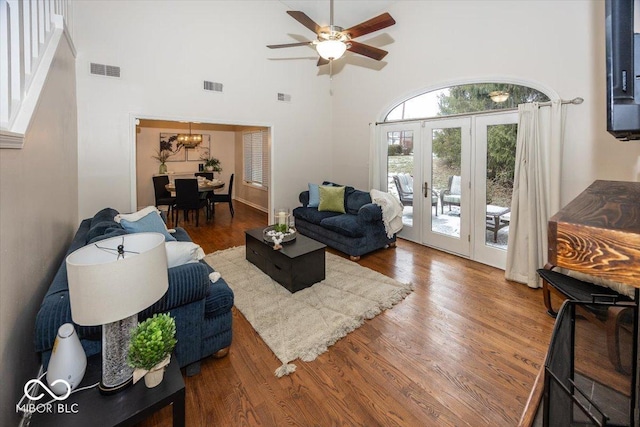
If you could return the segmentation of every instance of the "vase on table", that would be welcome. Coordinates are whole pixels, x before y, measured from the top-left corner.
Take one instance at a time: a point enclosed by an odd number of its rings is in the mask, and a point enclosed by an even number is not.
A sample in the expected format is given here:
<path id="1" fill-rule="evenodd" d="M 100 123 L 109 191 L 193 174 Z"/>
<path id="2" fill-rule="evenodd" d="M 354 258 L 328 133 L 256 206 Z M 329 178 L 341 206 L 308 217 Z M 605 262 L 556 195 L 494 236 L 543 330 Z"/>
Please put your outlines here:
<path id="1" fill-rule="evenodd" d="M 159 167 L 159 174 L 166 174 L 167 172 L 167 165 L 165 163 L 161 163 Z"/>

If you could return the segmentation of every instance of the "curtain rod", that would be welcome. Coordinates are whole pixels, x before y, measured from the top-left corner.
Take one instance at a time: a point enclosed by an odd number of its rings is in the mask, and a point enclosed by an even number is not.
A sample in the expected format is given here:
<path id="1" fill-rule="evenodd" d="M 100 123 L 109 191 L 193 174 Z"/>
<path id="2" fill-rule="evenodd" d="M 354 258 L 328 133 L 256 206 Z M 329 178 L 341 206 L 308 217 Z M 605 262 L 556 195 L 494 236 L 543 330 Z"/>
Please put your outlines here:
<path id="1" fill-rule="evenodd" d="M 518 111 L 517 107 L 513 108 L 498 110 L 488 110 L 480 112 L 470 113 L 462 113 L 443 116 L 430 117 L 426 118 L 403 119 L 380 122 L 375 122 L 374 125 L 389 124 L 398 123 L 417 122 L 437 120 L 447 118 L 461 117 L 463 116 L 476 115 L 491 114 L 503 112 L 513 112 Z M 578 105 L 583 103 L 584 99 L 580 97 L 577 97 L 570 100 L 561 100 L 561 104 L 569 104 Z M 538 107 L 549 106 L 553 103 L 550 101 L 548 102 L 544 102 L 538 103 Z"/>
<path id="2" fill-rule="evenodd" d="M 580 97 L 577 97 L 570 100 L 561 100 L 561 104 L 569 104 L 578 105 L 583 103 L 584 99 Z M 544 102 L 538 103 L 538 106 L 549 106 L 552 104 L 550 100 L 549 102 Z"/>

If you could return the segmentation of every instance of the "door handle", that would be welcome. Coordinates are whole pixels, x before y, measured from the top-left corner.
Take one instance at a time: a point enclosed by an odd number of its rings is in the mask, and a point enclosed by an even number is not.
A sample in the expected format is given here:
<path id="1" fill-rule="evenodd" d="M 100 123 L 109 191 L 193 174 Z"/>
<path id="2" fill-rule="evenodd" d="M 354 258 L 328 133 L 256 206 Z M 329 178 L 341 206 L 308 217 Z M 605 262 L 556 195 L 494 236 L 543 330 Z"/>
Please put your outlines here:
<path id="1" fill-rule="evenodd" d="M 428 198 L 428 183 L 426 182 L 424 182 L 423 190 L 424 192 L 424 197 L 427 198 Z"/>

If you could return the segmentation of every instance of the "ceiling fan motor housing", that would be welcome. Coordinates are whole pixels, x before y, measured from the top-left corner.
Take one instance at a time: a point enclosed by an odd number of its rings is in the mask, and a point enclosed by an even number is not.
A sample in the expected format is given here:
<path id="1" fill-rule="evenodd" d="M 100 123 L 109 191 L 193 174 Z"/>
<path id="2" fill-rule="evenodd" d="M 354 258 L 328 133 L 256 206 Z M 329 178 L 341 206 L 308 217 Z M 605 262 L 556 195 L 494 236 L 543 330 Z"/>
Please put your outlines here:
<path id="1" fill-rule="evenodd" d="M 344 30 L 341 26 L 329 26 L 323 27 L 319 30 L 318 35 L 318 41 L 330 40 L 334 40 L 343 42 L 347 42 L 350 38 L 349 35 L 343 32 Z"/>

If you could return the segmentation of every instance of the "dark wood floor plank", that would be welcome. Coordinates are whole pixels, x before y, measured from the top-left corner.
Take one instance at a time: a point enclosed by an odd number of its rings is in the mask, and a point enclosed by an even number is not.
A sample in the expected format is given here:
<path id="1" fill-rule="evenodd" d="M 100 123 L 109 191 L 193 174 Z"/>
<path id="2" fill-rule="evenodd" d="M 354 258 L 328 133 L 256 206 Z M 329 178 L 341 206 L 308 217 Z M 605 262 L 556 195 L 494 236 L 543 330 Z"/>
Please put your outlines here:
<path id="1" fill-rule="evenodd" d="M 359 264 L 415 286 L 415 291 L 393 308 L 366 322 L 312 362 L 294 361 L 298 370 L 287 377 L 276 378 L 273 371 L 281 364 L 244 317 L 233 308 L 233 341 L 229 355 L 222 359 L 209 358 L 202 361 L 202 373 L 187 379 L 186 410 L 187 426 L 506 426 L 517 424 L 545 355 L 554 321 L 545 313 L 540 292 L 505 280 L 503 271 L 399 239 L 397 248 L 380 250 L 362 257 Z M 267 214 L 235 202 L 235 217 L 231 217 L 225 204 L 217 207 L 215 219 L 199 225 L 183 224 L 193 239 L 208 253 L 244 244 L 244 230 L 267 225 Z M 142 426 L 171 425 L 171 411 L 164 409 L 145 421 Z M 347 258 L 345 254 L 330 250 L 334 254 Z"/>

